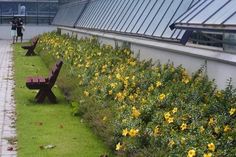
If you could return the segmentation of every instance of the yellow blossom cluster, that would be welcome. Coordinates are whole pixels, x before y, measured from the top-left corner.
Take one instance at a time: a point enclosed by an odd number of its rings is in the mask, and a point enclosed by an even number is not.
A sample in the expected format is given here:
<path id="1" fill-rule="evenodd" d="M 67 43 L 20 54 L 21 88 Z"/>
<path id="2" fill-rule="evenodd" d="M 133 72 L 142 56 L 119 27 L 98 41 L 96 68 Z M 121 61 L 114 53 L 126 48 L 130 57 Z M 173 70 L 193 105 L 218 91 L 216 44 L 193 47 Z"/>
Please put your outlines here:
<path id="1" fill-rule="evenodd" d="M 235 131 L 236 99 L 233 91 L 218 90 L 212 81 L 209 81 L 201 69 L 190 76 L 185 68 L 181 66 L 175 67 L 173 63 L 159 64 L 158 61 L 155 66 L 149 61 L 142 61 L 134 57 L 132 51 L 127 48 L 114 48 L 110 45 L 100 45 L 95 37 L 77 41 L 67 36 L 61 36 L 54 33 L 47 33 L 41 37 L 36 50 L 42 53 L 48 52 L 55 59 L 62 59 L 66 65 L 65 76 L 71 79 L 63 80 L 65 90 L 73 94 L 70 101 L 76 101 L 81 100 L 79 103 L 81 108 L 77 106 L 73 111 L 86 112 L 84 115 L 91 115 L 88 120 L 98 131 L 111 136 L 109 139 L 115 139 L 115 149 L 127 156 L 138 156 L 144 141 L 147 149 L 155 153 L 155 149 L 166 151 L 166 155 L 174 154 L 177 156 L 186 156 L 190 157 L 201 156 L 207 157 L 220 156 L 224 156 L 223 152 L 231 153 Z M 199 145 L 199 139 L 203 140 Z M 126 151 L 131 154 L 126 155 Z"/>
<path id="2" fill-rule="evenodd" d="M 138 135 L 139 131 L 138 129 L 133 129 L 133 128 L 129 130 L 127 128 L 123 130 L 122 133 L 123 136 L 127 136 L 134 137 Z"/>
<path id="3" fill-rule="evenodd" d="M 136 107 L 132 107 L 132 115 L 134 118 L 138 118 L 140 115 L 141 114 L 139 110 L 136 109 Z"/>

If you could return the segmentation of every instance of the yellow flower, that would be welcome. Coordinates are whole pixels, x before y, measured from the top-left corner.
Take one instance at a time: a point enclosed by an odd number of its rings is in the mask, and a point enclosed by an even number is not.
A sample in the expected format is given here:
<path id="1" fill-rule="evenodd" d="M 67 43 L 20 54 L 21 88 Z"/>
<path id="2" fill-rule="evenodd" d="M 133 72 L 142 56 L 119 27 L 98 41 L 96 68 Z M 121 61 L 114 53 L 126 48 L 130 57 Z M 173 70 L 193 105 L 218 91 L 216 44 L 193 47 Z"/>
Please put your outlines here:
<path id="1" fill-rule="evenodd" d="M 138 118 L 139 117 L 141 113 L 138 111 L 140 110 L 138 110 L 134 107 L 132 107 L 132 115 L 134 118 Z"/>
<path id="2" fill-rule="evenodd" d="M 210 118 L 209 123 L 208 121 L 208 125 L 213 125 L 215 123 L 214 118 Z"/>
<path id="3" fill-rule="evenodd" d="M 90 62 L 87 62 L 85 66 L 86 68 L 90 67 Z"/>
<path id="4" fill-rule="evenodd" d="M 141 104 L 143 104 L 143 105 L 147 103 L 147 100 L 143 98 L 142 97 Z"/>
<path id="5" fill-rule="evenodd" d="M 159 97 L 160 101 L 164 100 L 166 96 L 165 94 L 160 94 Z"/>
<path id="6" fill-rule="evenodd" d="M 168 124 L 173 123 L 174 119 L 175 118 L 171 117 L 167 119 L 167 122 L 170 123 Z"/>
<path id="7" fill-rule="evenodd" d="M 103 121 L 106 121 L 107 119 L 107 117 L 105 115 L 103 118 Z"/>
<path id="8" fill-rule="evenodd" d="M 166 112 L 165 114 L 164 112 L 164 116 L 165 120 L 169 123 L 172 123 L 174 120 L 173 116 L 172 118 L 170 112 Z"/>
<path id="9" fill-rule="evenodd" d="M 171 116 L 170 112 L 166 112 L 165 114 L 164 112 L 164 117 L 166 120 L 171 117 Z"/>
<path id="10" fill-rule="evenodd" d="M 200 128 L 200 133 L 202 133 L 206 130 L 205 129 L 202 125 Z"/>
<path id="11" fill-rule="evenodd" d="M 123 129 L 122 134 L 123 136 L 127 136 L 129 133 L 128 129 L 126 128 L 127 129 Z"/>
<path id="12" fill-rule="evenodd" d="M 213 151 L 214 153 L 215 149 L 215 145 L 213 143 L 209 143 L 211 144 L 208 144 L 208 150 Z"/>
<path id="13" fill-rule="evenodd" d="M 159 87 L 163 84 L 159 81 L 156 82 L 156 87 Z"/>
<path id="14" fill-rule="evenodd" d="M 176 106 L 172 111 L 172 113 L 176 113 L 178 110 L 178 108 Z"/>
<path id="15" fill-rule="evenodd" d="M 188 77 L 184 77 L 182 80 L 183 83 L 188 84 L 189 82 L 189 78 Z"/>
<path id="16" fill-rule="evenodd" d="M 84 95 L 87 96 L 89 96 L 89 92 L 85 91 L 84 90 Z"/>
<path id="17" fill-rule="evenodd" d="M 110 76 L 109 74 L 108 79 L 111 80 L 112 78 L 111 74 Z"/>
<path id="18" fill-rule="evenodd" d="M 110 85 L 113 89 L 116 88 L 117 84 L 118 83 L 111 83 Z"/>
<path id="19" fill-rule="evenodd" d="M 122 149 L 122 144 L 121 146 L 120 141 L 116 146 L 116 150 L 118 151 Z"/>
<path id="20" fill-rule="evenodd" d="M 206 154 L 205 152 L 204 157 L 212 157 L 212 153 L 208 153 Z"/>
<path id="21" fill-rule="evenodd" d="M 236 108 L 231 108 L 229 112 L 230 115 L 232 115 L 236 113 Z"/>
<path id="22" fill-rule="evenodd" d="M 182 123 L 182 125 L 180 127 L 182 131 L 187 129 L 187 124 L 186 123 Z"/>
<path id="23" fill-rule="evenodd" d="M 139 131 L 138 129 L 132 129 L 129 131 L 129 135 L 132 137 L 134 137 L 138 135 Z"/>
<path id="24" fill-rule="evenodd" d="M 154 87 L 152 83 L 150 87 L 148 87 L 148 91 L 150 92 L 154 90 Z"/>
<path id="25" fill-rule="evenodd" d="M 224 126 L 224 132 L 227 132 L 231 130 L 230 126 L 229 125 L 225 125 L 227 126 Z"/>
<path id="26" fill-rule="evenodd" d="M 130 95 L 129 98 L 131 101 L 134 101 L 135 99 L 133 95 Z"/>
<path id="27" fill-rule="evenodd" d="M 172 148 L 175 143 L 173 140 L 170 140 L 168 144 L 168 146 Z"/>
<path id="28" fill-rule="evenodd" d="M 106 63 L 105 65 L 102 66 L 102 69 L 106 69 L 107 67 Z"/>
<path id="29" fill-rule="evenodd" d="M 222 92 L 221 91 L 217 91 L 215 94 L 215 96 L 219 98 L 223 96 Z"/>
<path id="30" fill-rule="evenodd" d="M 192 149 L 188 151 L 188 153 L 187 157 L 195 157 L 196 155 L 196 151 Z"/>
<path id="31" fill-rule="evenodd" d="M 160 129 L 156 126 L 153 132 L 153 134 L 155 137 L 160 133 Z"/>
<path id="32" fill-rule="evenodd" d="M 98 71 L 96 74 L 95 72 L 95 76 L 98 77 L 99 75 Z"/>
<path id="33" fill-rule="evenodd" d="M 129 64 L 133 66 L 137 65 L 136 64 L 136 61 L 131 62 Z"/>
<path id="34" fill-rule="evenodd" d="M 109 95 L 112 95 L 113 91 L 111 90 L 108 91 Z"/>
<path id="35" fill-rule="evenodd" d="M 119 80 L 121 80 L 122 79 L 120 74 L 118 74 L 120 73 L 116 74 L 116 78 Z"/>
<path id="36" fill-rule="evenodd" d="M 120 101 L 124 100 L 124 95 L 120 92 L 116 94 L 116 100 L 117 98 L 119 102 Z"/>

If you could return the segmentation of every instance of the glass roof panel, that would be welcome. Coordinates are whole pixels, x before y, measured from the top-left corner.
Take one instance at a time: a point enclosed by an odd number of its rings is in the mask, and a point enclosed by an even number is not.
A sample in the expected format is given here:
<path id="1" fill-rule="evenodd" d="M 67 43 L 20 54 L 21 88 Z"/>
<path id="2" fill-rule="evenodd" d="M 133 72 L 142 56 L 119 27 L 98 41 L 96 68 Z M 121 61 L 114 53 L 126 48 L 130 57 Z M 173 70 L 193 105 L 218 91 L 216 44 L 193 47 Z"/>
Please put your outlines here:
<path id="1" fill-rule="evenodd" d="M 165 1 L 158 13 L 154 18 L 150 25 L 146 31 L 146 33 L 144 34 L 151 36 L 152 36 L 154 32 L 160 23 L 163 19 L 163 17 L 168 9 L 172 1 L 170 0 L 166 1 Z"/>
<path id="2" fill-rule="evenodd" d="M 120 4 L 121 6 L 121 2 L 119 1 L 113 1 L 113 3 L 112 8 L 111 8 L 109 13 L 107 13 L 106 19 L 103 19 L 105 20 L 101 23 L 100 24 L 99 28 L 103 30 L 105 30 L 106 25 L 108 24 L 111 19 L 111 18 L 116 10 L 116 9 L 113 8 L 118 8 L 119 6 Z"/>
<path id="3" fill-rule="evenodd" d="M 234 14 L 227 20 L 226 20 L 224 24 L 229 25 L 236 25 L 236 12 L 234 12 Z"/>
<path id="4" fill-rule="evenodd" d="M 104 1 L 103 5 L 101 6 L 100 10 L 97 14 L 97 15 L 94 19 L 92 23 L 91 23 L 89 27 L 92 28 L 97 28 L 98 26 L 100 20 L 101 22 L 102 16 L 104 16 L 105 13 L 109 7 L 112 2 L 111 0 L 107 0 L 107 2 Z"/>
<path id="5" fill-rule="evenodd" d="M 58 12 L 53 21 L 53 24 L 57 25 L 61 25 L 70 27 L 74 27 L 74 26 L 78 19 L 81 15 L 85 6 L 86 6 L 86 2 L 77 2 L 79 3 L 68 4 L 61 6 Z"/>
<path id="6" fill-rule="evenodd" d="M 121 17 L 123 12 L 124 12 L 124 10 L 127 6 L 129 4 L 130 0 L 124 0 L 121 6 L 117 12 L 116 13 L 113 19 L 112 20 L 111 24 L 109 25 L 108 30 L 112 30 L 113 27 L 115 27 L 116 22 L 119 22 L 119 17 Z"/>
<path id="7" fill-rule="evenodd" d="M 128 11 L 128 10 L 132 9 L 130 8 L 134 0 L 128 0 L 128 2 L 125 6 L 121 12 L 121 13 L 118 17 L 118 18 L 115 23 L 113 27 L 112 26 L 111 30 L 115 30 L 113 31 L 117 30 L 117 28 L 122 21 L 125 21 L 125 18 L 124 18 Z"/>
<path id="8" fill-rule="evenodd" d="M 153 8 L 150 12 L 148 17 L 143 21 L 142 25 L 139 29 L 138 33 L 140 34 L 144 34 L 147 29 L 155 16 L 156 16 L 156 13 L 157 15 L 160 9 L 164 3 L 164 0 L 158 0 L 156 4 L 155 4 Z"/>
<path id="9" fill-rule="evenodd" d="M 175 22 L 174 27 L 176 28 L 192 30 L 199 30 L 216 31 L 220 31 L 235 32 L 236 30 L 236 21 L 235 17 L 236 9 L 236 0 L 205 0 L 204 2 L 200 1 L 198 4 L 199 7 L 192 11 L 190 14 L 187 12 Z"/>
<path id="10" fill-rule="evenodd" d="M 206 0 L 205 2 L 194 10 L 194 12 L 190 13 L 187 17 L 182 20 L 181 22 L 185 22 L 185 23 L 192 19 L 193 18 L 200 12 L 205 8 L 209 6 L 213 1 L 214 0 Z"/>
<path id="11" fill-rule="evenodd" d="M 128 23 L 130 17 L 131 17 L 133 11 L 134 13 L 134 10 L 137 6 L 139 2 L 142 2 L 137 0 L 132 0 L 132 2 L 131 6 L 130 6 L 125 14 L 125 15 L 122 20 L 119 24 L 117 28 L 116 29 L 117 31 L 121 31 L 122 27 L 127 23 Z"/>
<path id="12" fill-rule="evenodd" d="M 140 28 L 145 20 L 147 19 L 150 14 L 150 13 L 154 8 L 155 6 L 158 1 L 159 0 L 151 0 L 151 1 L 147 6 L 140 17 L 139 18 L 134 27 L 131 31 L 133 33 L 137 33 Z"/>
<path id="13" fill-rule="evenodd" d="M 135 26 L 139 19 L 142 15 L 146 8 L 150 2 L 150 0 L 144 0 L 144 2 L 138 10 L 134 17 L 133 18 L 129 26 L 127 27 L 126 32 L 131 32 L 132 30 Z"/>
<path id="14" fill-rule="evenodd" d="M 123 25 L 119 31 L 124 32 L 126 32 L 127 28 L 129 28 L 130 25 L 133 21 L 135 16 L 144 4 L 145 0 L 138 0 L 138 2 L 135 6 L 134 9 L 133 9 L 128 17 L 128 18 Z"/>
<path id="15" fill-rule="evenodd" d="M 178 9 L 174 14 L 173 18 L 171 19 L 169 25 L 168 23 L 168 28 L 165 29 L 162 35 L 163 38 L 170 38 L 174 32 L 175 31 L 172 31 L 169 27 L 170 23 L 171 24 L 180 16 L 185 12 L 186 12 L 187 9 L 186 9 L 186 6 L 188 6 L 187 8 L 188 8 L 195 3 L 197 2 L 191 1 L 182 0 Z"/>
<path id="16" fill-rule="evenodd" d="M 202 23 L 210 17 L 210 16 L 215 14 L 222 6 L 227 4 L 227 3 L 231 1 L 229 0 L 216 0 L 218 1 L 214 1 L 203 10 L 193 18 L 191 19 L 191 23 Z"/>
<path id="17" fill-rule="evenodd" d="M 179 1 L 172 1 L 172 3 L 171 3 L 169 8 L 167 9 L 169 10 L 166 10 L 165 14 L 160 22 L 158 26 L 153 34 L 155 36 L 161 37 L 165 30 L 168 29 L 169 29 L 170 22 L 173 17 L 175 13 L 179 8 L 181 4 L 182 1 L 181 0 Z"/>

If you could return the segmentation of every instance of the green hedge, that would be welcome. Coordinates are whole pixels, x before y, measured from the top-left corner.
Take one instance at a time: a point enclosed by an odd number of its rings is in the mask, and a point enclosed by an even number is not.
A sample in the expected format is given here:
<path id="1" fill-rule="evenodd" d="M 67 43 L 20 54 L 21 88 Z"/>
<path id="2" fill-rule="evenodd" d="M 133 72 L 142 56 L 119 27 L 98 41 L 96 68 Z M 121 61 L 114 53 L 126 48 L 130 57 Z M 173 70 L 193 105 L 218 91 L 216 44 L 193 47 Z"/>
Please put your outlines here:
<path id="1" fill-rule="evenodd" d="M 204 68 L 200 69 L 191 75 L 189 75 L 184 67 L 180 66 L 176 67 L 171 63 L 164 64 L 156 63 L 155 65 L 151 61 L 139 61 L 128 48 L 114 48 L 109 45 L 100 45 L 95 37 L 88 39 L 79 40 L 54 33 L 48 33 L 41 36 L 37 50 L 48 63 L 52 63 L 48 56 L 54 56 L 50 58 L 64 59 L 65 67 L 62 74 L 59 79 L 59 85 L 72 105 L 74 115 L 78 115 L 84 118 L 118 155 L 123 156 L 189 156 L 187 157 L 202 156 L 206 157 L 215 156 L 235 156 L 236 152 L 236 91 L 231 84 L 231 80 L 228 81 L 228 87 L 224 90 L 218 90 L 214 82 L 210 80 L 203 72 Z"/>

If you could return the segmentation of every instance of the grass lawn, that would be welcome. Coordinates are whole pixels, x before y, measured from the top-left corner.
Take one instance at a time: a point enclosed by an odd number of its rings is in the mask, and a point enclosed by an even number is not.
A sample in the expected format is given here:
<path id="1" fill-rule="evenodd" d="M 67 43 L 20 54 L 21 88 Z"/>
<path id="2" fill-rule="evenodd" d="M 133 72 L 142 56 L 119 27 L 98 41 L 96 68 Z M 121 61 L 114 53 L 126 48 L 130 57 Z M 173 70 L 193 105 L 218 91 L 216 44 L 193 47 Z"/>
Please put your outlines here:
<path id="1" fill-rule="evenodd" d="M 27 76 L 47 76 L 50 70 L 46 68 L 43 62 L 39 56 L 27 57 L 25 56 L 25 51 L 20 48 L 21 44 L 16 44 L 14 48 L 14 67 L 15 75 L 14 77 L 16 85 L 15 90 L 15 98 L 17 106 L 16 108 L 17 114 L 17 123 L 18 155 L 20 157 L 98 157 L 102 154 L 108 154 L 109 150 L 98 137 L 92 133 L 90 128 L 87 127 L 79 117 L 72 116 L 70 106 L 58 89 L 55 85 L 53 91 L 58 100 L 58 104 L 51 104 L 47 101 L 42 104 L 36 104 L 34 101 L 34 96 L 36 95 L 36 91 L 30 90 L 25 86 L 25 81 Z M 50 149 L 41 149 L 40 147 L 52 144 L 57 147 Z"/>

